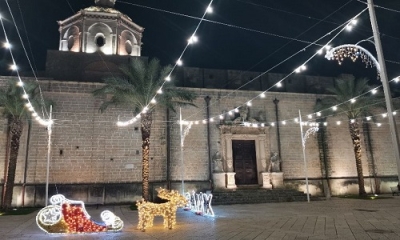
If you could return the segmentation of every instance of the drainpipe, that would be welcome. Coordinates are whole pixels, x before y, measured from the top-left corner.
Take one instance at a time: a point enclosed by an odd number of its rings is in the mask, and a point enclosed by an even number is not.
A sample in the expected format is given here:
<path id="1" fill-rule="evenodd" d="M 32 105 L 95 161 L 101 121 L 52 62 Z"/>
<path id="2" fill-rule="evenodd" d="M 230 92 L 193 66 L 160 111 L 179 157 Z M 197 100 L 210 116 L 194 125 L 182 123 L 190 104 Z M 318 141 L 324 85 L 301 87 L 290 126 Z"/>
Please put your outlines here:
<path id="1" fill-rule="evenodd" d="M 167 108 L 166 113 L 167 124 L 166 129 L 166 139 L 167 155 L 166 164 L 167 178 L 166 176 L 167 184 L 167 188 L 170 189 L 171 189 L 170 169 L 170 162 L 171 154 L 170 147 L 171 149 L 170 133 L 171 129 L 170 118 L 170 112 L 169 108 Z"/>
<path id="2" fill-rule="evenodd" d="M 27 176 L 27 168 L 29 156 L 29 149 L 30 143 L 31 129 L 32 125 L 31 121 L 28 121 L 28 126 L 27 139 L 26 148 L 25 157 L 24 172 L 23 177 L 22 194 L 22 207 L 25 207 L 25 188 Z"/>
<path id="3" fill-rule="evenodd" d="M 211 148 L 210 131 L 210 123 L 209 118 L 210 120 L 210 102 L 211 98 L 208 96 L 207 96 L 204 98 L 206 102 L 206 108 L 207 126 L 207 138 L 208 156 L 209 174 L 209 178 L 210 186 L 211 190 L 213 188 L 212 177 L 211 160 Z"/>
<path id="4" fill-rule="evenodd" d="M 280 131 L 279 116 L 278 111 L 279 113 L 278 105 L 279 101 L 275 96 L 275 100 L 274 98 L 273 102 L 275 105 L 275 114 L 276 118 L 277 136 L 278 155 L 281 159 L 281 148 Z"/>

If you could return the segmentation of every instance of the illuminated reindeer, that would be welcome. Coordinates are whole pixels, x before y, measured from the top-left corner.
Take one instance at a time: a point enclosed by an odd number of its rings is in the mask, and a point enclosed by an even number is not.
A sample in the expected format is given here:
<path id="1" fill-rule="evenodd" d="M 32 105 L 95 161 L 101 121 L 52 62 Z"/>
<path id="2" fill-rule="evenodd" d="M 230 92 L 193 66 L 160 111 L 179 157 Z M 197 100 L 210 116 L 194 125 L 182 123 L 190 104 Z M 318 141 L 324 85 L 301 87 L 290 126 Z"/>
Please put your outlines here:
<path id="1" fill-rule="evenodd" d="M 162 216 L 164 220 L 164 227 L 172 229 L 176 222 L 176 212 L 178 207 L 183 207 L 187 204 L 187 200 L 177 191 L 173 190 L 170 191 L 165 189 L 157 189 L 158 196 L 162 199 L 168 200 L 168 202 L 159 204 L 143 201 L 145 200 L 137 201 L 139 222 L 138 223 L 138 229 L 145 231 L 146 228 L 153 226 L 154 216 Z"/>

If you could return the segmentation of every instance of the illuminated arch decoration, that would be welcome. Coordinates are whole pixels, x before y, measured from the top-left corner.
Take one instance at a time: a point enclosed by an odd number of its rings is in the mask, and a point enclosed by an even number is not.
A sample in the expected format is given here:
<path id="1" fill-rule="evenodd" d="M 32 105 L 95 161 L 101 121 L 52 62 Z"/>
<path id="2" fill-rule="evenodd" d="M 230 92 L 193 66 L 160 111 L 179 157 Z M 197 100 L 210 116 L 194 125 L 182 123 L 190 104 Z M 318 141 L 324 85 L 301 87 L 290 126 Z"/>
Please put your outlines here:
<path id="1" fill-rule="evenodd" d="M 58 194 L 51 197 L 50 200 L 51 205 L 45 207 L 39 211 L 36 217 L 36 222 L 40 229 L 41 229 L 47 233 L 84 233 L 107 232 L 113 232 L 122 230 L 123 226 L 123 221 L 118 217 L 114 215 L 111 211 L 105 210 L 100 215 L 103 222 L 100 223 L 90 220 L 90 216 L 86 210 L 83 201 L 70 200 L 61 194 Z"/>
<path id="2" fill-rule="evenodd" d="M 342 45 L 329 49 L 331 50 L 328 50 L 325 56 L 328 60 L 336 60 L 340 66 L 345 58 L 350 58 L 354 63 L 357 59 L 361 59 L 361 60 L 366 66 L 366 68 L 371 67 L 375 67 L 377 70 L 378 77 L 379 77 L 380 69 L 380 65 L 378 61 L 376 59 L 369 51 L 362 47 L 358 45 L 352 44 L 344 44 L 346 45 Z"/>

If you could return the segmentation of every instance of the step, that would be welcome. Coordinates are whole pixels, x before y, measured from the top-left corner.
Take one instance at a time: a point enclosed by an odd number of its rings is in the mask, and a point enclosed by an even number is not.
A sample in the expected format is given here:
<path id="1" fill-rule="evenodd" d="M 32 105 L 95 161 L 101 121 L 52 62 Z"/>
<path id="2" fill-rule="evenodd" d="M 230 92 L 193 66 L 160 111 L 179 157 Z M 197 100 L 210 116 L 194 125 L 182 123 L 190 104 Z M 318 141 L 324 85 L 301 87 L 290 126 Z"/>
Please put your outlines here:
<path id="1" fill-rule="evenodd" d="M 219 205 L 242 204 L 263 203 L 284 202 L 307 201 L 307 195 L 304 193 L 296 190 L 290 189 L 275 189 L 271 190 L 259 188 L 243 188 L 245 189 L 225 190 L 216 190 L 212 193 L 213 195 L 213 205 Z M 313 200 L 319 200 L 314 197 Z"/>

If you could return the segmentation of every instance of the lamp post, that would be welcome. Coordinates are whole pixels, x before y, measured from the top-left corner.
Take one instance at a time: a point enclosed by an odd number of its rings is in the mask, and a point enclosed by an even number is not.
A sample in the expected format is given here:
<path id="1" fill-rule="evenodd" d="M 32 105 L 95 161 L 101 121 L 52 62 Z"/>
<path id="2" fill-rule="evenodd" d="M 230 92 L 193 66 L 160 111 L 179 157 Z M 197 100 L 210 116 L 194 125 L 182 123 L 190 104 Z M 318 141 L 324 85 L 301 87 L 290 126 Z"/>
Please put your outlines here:
<path id="1" fill-rule="evenodd" d="M 387 111 L 387 116 L 391 135 L 392 145 L 393 151 L 397 166 L 398 176 L 398 182 L 400 182 L 400 154 L 398 134 L 395 120 L 393 114 L 393 105 L 392 101 L 390 88 L 387 76 L 386 66 L 382 49 L 382 46 L 373 3 L 373 0 L 368 0 L 368 6 L 373 34 L 374 41 L 371 41 L 370 38 L 360 41 L 356 45 L 350 44 L 341 45 L 331 49 L 326 53 L 325 57 L 329 60 L 337 60 L 340 65 L 342 60 L 335 55 L 335 53 L 346 53 L 345 56 L 356 59 L 360 56 L 357 54 L 362 54 L 365 63 L 367 67 L 370 66 L 376 68 L 379 74 L 382 83 Z M 374 44 L 377 54 L 378 60 L 368 51 L 360 46 L 358 44 L 364 41 L 368 41 Z"/>
<path id="2" fill-rule="evenodd" d="M 49 123 L 47 127 L 48 137 L 48 142 L 47 157 L 47 161 L 46 176 L 45 199 L 45 206 L 48 206 L 48 197 L 49 179 L 49 170 L 51 154 L 51 144 L 52 126 L 52 106 L 50 106 L 49 120 L 50 124 Z"/>
<path id="3" fill-rule="evenodd" d="M 310 128 L 303 134 L 303 125 L 300 109 L 299 112 L 299 121 L 301 133 L 302 146 L 303 154 L 304 166 L 304 170 L 306 185 L 306 191 L 308 204 L 310 202 L 308 178 L 307 167 L 307 163 L 305 149 L 305 145 L 307 140 L 311 134 L 315 134 L 319 129 L 318 126 L 314 126 Z"/>
<path id="4" fill-rule="evenodd" d="M 180 122 L 179 120 L 180 128 L 180 139 L 181 137 L 180 145 L 180 149 L 181 167 L 181 181 L 182 187 L 181 185 L 182 191 L 182 195 L 184 195 L 184 154 L 183 150 L 184 146 L 184 142 L 185 138 L 188 134 L 193 123 L 191 122 L 185 122 L 186 127 L 183 130 L 184 121 L 182 120 L 182 116 L 181 107 L 180 109 Z"/>
<path id="5" fill-rule="evenodd" d="M 393 106 L 392 102 L 390 89 L 387 76 L 386 66 L 382 49 L 382 46 L 379 34 L 380 35 L 374 8 L 373 0 L 367 0 L 371 24 L 373 32 L 375 47 L 377 52 L 378 60 L 380 64 L 380 75 L 384 91 L 386 106 L 388 112 L 387 113 L 390 129 L 392 141 L 393 149 L 397 165 L 398 175 L 398 180 L 400 183 L 400 157 L 398 139 L 398 135 L 395 121 L 393 115 Z"/>

